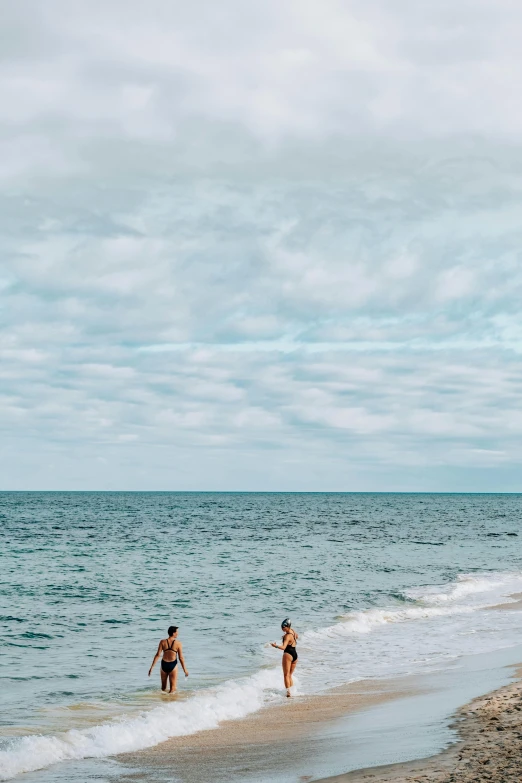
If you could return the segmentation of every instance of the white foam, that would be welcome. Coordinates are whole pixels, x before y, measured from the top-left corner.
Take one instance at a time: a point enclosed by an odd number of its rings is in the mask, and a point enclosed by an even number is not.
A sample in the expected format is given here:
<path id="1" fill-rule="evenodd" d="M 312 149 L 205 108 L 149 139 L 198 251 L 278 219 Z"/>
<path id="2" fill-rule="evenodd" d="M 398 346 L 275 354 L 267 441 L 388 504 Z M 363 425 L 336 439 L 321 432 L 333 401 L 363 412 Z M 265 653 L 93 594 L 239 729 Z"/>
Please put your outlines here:
<path id="1" fill-rule="evenodd" d="M 495 605 L 499 600 L 510 602 L 509 594 L 522 589 L 522 574 L 498 574 L 478 575 L 467 574 L 459 576 L 456 581 L 445 586 L 423 587 L 406 591 L 405 596 L 417 604 L 402 607 L 376 608 L 354 611 L 344 616 L 340 622 L 317 631 L 307 631 L 302 636 L 302 642 L 312 645 L 315 640 L 322 640 L 325 636 L 330 638 L 370 633 L 380 626 L 392 623 L 401 623 L 425 619 L 471 613 L 477 609 Z"/>
<path id="2" fill-rule="evenodd" d="M 349 636 L 353 634 L 368 634 L 382 626 L 393 623 L 402 623 L 417 620 L 433 618 L 466 613 L 474 611 L 472 607 L 461 606 L 453 608 L 421 607 L 411 607 L 400 609 L 381 609 L 375 608 L 351 613 L 345 617 L 343 621 L 318 631 L 307 631 L 302 638 L 303 643 L 309 644 L 316 640 L 321 640 L 325 637 L 332 638 L 336 637 Z"/>
<path id="3" fill-rule="evenodd" d="M 470 605 L 491 606 L 500 599 L 509 598 L 510 594 L 522 590 L 522 574 L 514 573 L 493 573 L 489 574 L 464 574 L 457 577 L 456 581 L 445 586 L 426 587 L 405 591 L 408 597 L 431 605 L 436 604 L 461 603 L 465 601 Z"/>
<path id="4" fill-rule="evenodd" d="M 483 610 L 511 601 L 510 595 L 522 590 L 522 574 L 491 574 L 463 575 L 452 583 L 419 588 L 404 594 L 404 603 L 349 612 L 338 622 L 326 628 L 302 633 L 300 640 L 301 662 L 300 671 L 306 691 L 317 693 L 346 682 L 368 678 L 393 677 L 426 673 L 456 665 L 462 656 L 485 653 L 522 643 L 522 630 L 509 613 Z"/>
<path id="5" fill-rule="evenodd" d="M 368 677 L 393 676 L 444 665 L 462 655 L 522 643 L 522 632 L 506 613 L 476 611 L 509 600 L 509 594 L 522 591 L 522 574 L 497 574 L 464 574 L 452 583 L 409 590 L 405 596 L 409 602 L 404 605 L 369 609 L 351 612 L 334 625 L 314 631 L 305 631 L 300 638 L 300 674 L 304 693 L 317 692 L 346 681 Z M 200 692 L 185 701 L 174 702 L 134 716 L 85 729 L 71 730 L 56 736 L 28 736 L 12 740 L 0 753 L 0 780 L 7 780 L 23 772 L 34 771 L 62 761 L 115 755 L 154 746 L 171 737 L 187 735 L 216 727 L 225 720 L 240 719 L 258 710 L 270 701 L 282 697 L 281 669 L 278 665 L 240 680 L 226 682 L 218 687 Z"/>
<path id="6" fill-rule="evenodd" d="M 85 729 L 68 731 L 58 736 L 28 736 L 11 741 L 6 749 L 0 752 L 0 780 L 7 780 L 21 773 L 34 771 L 59 762 L 94 757 L 101 757 L 139 750 L 156 745 L 172 737 L 187 735 L 216 727 L 223 721 L 242 718 L 260 709 L 275 692 L 281 692 L 280 673 L 279 668 L 262 670 L 251 676 L 237 681 L 229 681 L 213 689 L 198 694 L 187 700 L 156 708 L 132 718 L 119 720 Z"/>

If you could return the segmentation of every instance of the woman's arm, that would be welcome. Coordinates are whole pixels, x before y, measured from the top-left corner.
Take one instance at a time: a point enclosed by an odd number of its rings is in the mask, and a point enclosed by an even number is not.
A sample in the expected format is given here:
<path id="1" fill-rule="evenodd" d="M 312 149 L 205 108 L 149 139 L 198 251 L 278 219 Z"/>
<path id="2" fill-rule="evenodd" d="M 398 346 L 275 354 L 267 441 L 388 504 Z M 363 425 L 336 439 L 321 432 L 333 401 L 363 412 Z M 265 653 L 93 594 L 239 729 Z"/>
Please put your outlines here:
<path id="1" fill-rule="evenodd" d="M 292 635 L 288 633 L 287 632 L 283 638 L 283 645 L 281 646 L 274 642 L 271 643 L 271 646 L 278 649 L 284 650 L 289 642 L 289 638 Z"/>
<path id="2" fill-rule="evenodd" d="M 182 644 L 180 643 L 179 642 L 179 646 L 177 649 L 178 657 L 186 677 L 188 677 L 189 673 L 185 665 L 182 648 Z"/>
<path id="3" fill-rule="evenodd" d="M 148 676 L 150 676 L 155 665 L 158 660 L 160 659 L 162 651 L 162 647 L 163 641 L 160 641 L 157 652 L 154 658 L 148 673 Z"/>

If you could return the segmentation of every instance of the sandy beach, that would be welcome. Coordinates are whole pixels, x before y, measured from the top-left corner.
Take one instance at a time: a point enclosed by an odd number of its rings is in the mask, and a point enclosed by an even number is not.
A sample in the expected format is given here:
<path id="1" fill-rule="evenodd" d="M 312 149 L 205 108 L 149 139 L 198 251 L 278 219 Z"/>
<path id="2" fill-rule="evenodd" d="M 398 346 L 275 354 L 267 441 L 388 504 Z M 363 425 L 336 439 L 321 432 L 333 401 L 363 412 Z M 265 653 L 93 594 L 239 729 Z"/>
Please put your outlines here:
<path id="1" fill-rule="evenodd" d="M 323 783 L 394 783 L 478 783 L 489 781 L 508 783 L 519 783 L 522 779 L 522 682 L 522 668 L 518 668 L 517 675 L 520 680 L 488 695 L 477 699 L 464 707 L 457 713 L 454 724 L 461 740 L 445 751 L 431 758 L 405 763 L 367 769 L 325 779 Z"/>
<path id="2" fill-rule="evenodd" d="M 241 720 L 225 722 L 217 729 L 174 738 L 138 754 L 125 754 L 118 760 L 131 767 L 145 768 L 147 772 L 134 773 L 124 776 L 124 781 L 162 779 L 172 770 L 174 758 L 176 773 L 182 781 L 220 780 L 229 778 L 232 770 L 243 770 L 261 775 L 266 774 L 268 762 L 273 770 L 297 763 L 310 752 L 311 738 L 325 726 L 340 718 L 414 693 L 408 677 L 403 680 L 359 682 L 336 688 L 321 696 L 294 699 L 264 709 Z M 193 763 L 197 756 L 197 768 Z"/>
<path id="3" fill-rule="evenodd" d="M 522 0 L 470 0 L 3 0 L 2 15 L 0 146 L 0 709 L 0 783 L 276 783 L 429 781 L 521 783 L 518 684 L 522 682 L 522 341 L 521 288 L 522 114 L 515 99 L 522 76 Z"/>
<path id="4" fill-rule="evenodd" d="M 119 758 L 130 771 L 121 777 L 122 782 L 170 780 L 175 759 L 176 780 L 190 781 L 225 780 L 227 773 L 234 776 L 241 773 L 260 780 L 267 779 L 267 757 L 271 758 L 272 769 L 287 769 L 287 778 L 305 783 L 316 780 L 320 783 L 477 783 L 484 781 L 519 783 L 522 779 L 522 666 L 518 666 L 515 673 L 517 681 L 474 700 L 457 711 L 451 724 L 458 738 L 447 750 L 428 758 L 359 770 L 326 778 L 293 774 L 300 760 L 309 750 L 312 730 L 350 712 L 357 712 L 391 700 L 399 700 L 412 691 L 408 682 L 360 683 L 337 689 L 326 697 L 302 700 L 267 709 L 243 721 L 232 721 L 216 730 L 170 740 L 160 746 L 138 755 L 132 754 Z"/>
<path id="5" fill-rule="evenodd" d="M 4 597 L 3 614 L 9 626 L 2 675 L 4 726 L 0 726 L 0 779 L 11 780 L 26 774 L 27 783 L 83 783 L 89 779 L 165 783 L 302 783 L 369 769 L 374 777 L 391 766 L 434 757 L 460 741 L 452 722 L 462 706 L 512 683 L 522 656 L 522 567 L 520 548 L 512 533 L 520 506 L 520 499 L 453 496 L 210 494 L 39 495 L 9 496 L 4 501 L 10 539 L 7 575 L 16 575 L 21 560 L 29 562 L 30 589 L 22 595 L 15 578 Z M 150 679 L 146 676 L 159 639 L 164 637 L 165 605 L 155 586 L 172 577 L 157 552 L 167 529 L 176 547 L 176 579 L 183 587 L 183 604 L 171 608 L 171 616 L 178 621 L 190 678 L 179 677 L 179 694 L 162 694 L 158 666 Z M 300 613 L 291 615 L 299 636 L 299 662 L 293 699 L 285 698 L 280 652 L 269 647 L 285 614 L 277 601 L 292 601 L 281 588 L 280 569 L 286 569 L 288 526 L 301 542 L 292 557 L 291 581 Z M 40 542 L 34 538 L 35 524 L 49 547 L 49 566 L 42 581 Z M 38 671 L 20 668 L 19 651 L 29 645 Z M 42 601 L 40 614 L 32 622 L 35 601 Z M 237 637 L 242 627 L 249 627 L 244 639 Z"/>
<path id="6" fill-rule="evenodd" d="M 395 710 L 398 720 L 406 704 L 430 695 L 422 692 L 422 679 L 409 677 L 388 681 L 354 683 L 313 698 L 300 698 L 265 709 L 240 721 L 230 721 L 213 730 L 173 739 L 147 751 L 120 756 L 119 760 L 129 771 L 122 776 L 122 781 L 144 781 L 169 780 L 174 767 L 178 780 L 190 783 L 241 779 L 278 780 L 282 771 L 287 780 L 305 781 L 320 780 L 324 783 L 398 783 L 416 781 L 427 783 L 449 783 L 493 780 L 518 781 L 522 780 L 522 765 L 518 759 L 522 738 L 522 666 L 510 666 L 505 675 L 515 676 L 517 681 L 476 699 L 457 711 L 450 723 L 454 740 L 448 749 L 428 758 L 368 768 L 330 777 L 313 774 L 313 756 L 337 754 L 337 768 L 346 754 L 353 754 L 350 737 L 346 736 L 341 740 L 343 751 L 339 752 L 339 736 L 344 733 L 343 720 L 358 720 L 361 715 L 373 715 L 380 707 Z M 337 739 L 332 741 L 331 728 L 337 726 Z"/>
<path id="7" fill-rule="evenodd" d="M 445 683 L 442 673 L 426 676 L 362 681 L 335 688 L 324 694 L 311 697 L 298 697 L 266 708 L 243 719 L 227 721 L 215 729 L 174 738 L 148 750 L 118 757 L 130 773 L 123 775 L 123 781 L 168 780 L 174 766 L 177 778 L 185 783 L 205 781 L 287 779 L 303 781 L 320 780 L 330 783 L 398 783 L 409 781 L 442 783 L 490 780 L 521 781 L 522 765 L 518 759 L 522 737 L 522 666 L 518 665 L 520 652 L 515 651 L 483 656 L 472 656 L 459 664 Z M 437 720 L 452 729 L 416 755 L 419 760 L 402 762 L 401 758 L 412 759 L 419 748 L 413 736 L 416 722 L 427 721 L 434 722 L 431 732 L 434 736 Z M 433 696 L 438 693 L 443 702 L 452 693 L 454 719 L 435 716 Z M 406 718 L 402 734 L 413 735 L 409 748 L 401 747 L 401 729 L 386 740 L 384 732 L 391 721 L 399 724 Z M 522 594 L 509 595 L 509 601 L 489 608 L 501 612 L 522 610 Z M 367 759 L 386 766 L 356 769 L 354 762 L 357 757 L 365 764 Z M 471 692 L 462 689 L 465 679 L 475 683 Z M 489 670 L 495 670 L 502 679 L 487 680 Z M 355 755 L 361 743 L 366 742 L 366 755 Z M 378 757 L 383 745 L 388 745 L 388 757 Z M 325 774 L 324 758 L 331 759 L 330 771 Z M 354 735 L 353 726 L 362 720 L 363 726 Z M 428 754 L 449 745 L 448 749 L 427 758 Z M 338 775 L 341 770 L 351 767 L 353 771 Z M 396 754 L 389 752 L 390 743 L 395 745 Z M 517 681 L 504 686 L 510 677 Z M 375 726 L 381 726 L 381 732 L 375 734 Z"/>

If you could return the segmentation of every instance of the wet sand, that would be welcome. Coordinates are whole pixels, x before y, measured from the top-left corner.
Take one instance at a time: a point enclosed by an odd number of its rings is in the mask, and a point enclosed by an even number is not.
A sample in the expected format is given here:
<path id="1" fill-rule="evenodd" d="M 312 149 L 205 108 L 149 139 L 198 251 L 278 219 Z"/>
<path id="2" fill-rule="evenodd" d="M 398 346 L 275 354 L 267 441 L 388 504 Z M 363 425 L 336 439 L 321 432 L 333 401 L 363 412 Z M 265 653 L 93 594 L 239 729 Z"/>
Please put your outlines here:
<path id="1" fill-rule="evenodd" d="M 246 780 L 267 781 L 298 780 L 302 782 L 321 779 L 326 783 L 404 783 L 414 781 L 425 783 L 473 783 L 489 780 L 522 783 L 522 685 L 518 682 L 476 699 L 458 711 L 451 726 L 458 732 L 457 741 L 447 750 L 430 758 L 365 769 L 331 777 L 313 773 L 315 757 L 335 752 L 334 745 L 339 748 L 339 729 L 333 745 L 327 729 L 348 716 L 359 714 L 387 703 L 395 711 L 394 700 L 400 705 L 400 700 L 437 689 L 441 684 L 438 677 L 425 679 L 411 676 L 389 681 L 364 681 L 337 688 L 321 696 L 291 699 L 261 710 L 242 720 L 225 722 L 215 729 L 173 739 L 147 750 L 117 757 L 129 771 L 120 776 L 120 781 L 182 781 L 186 783 L 216 783 Z M 511 602 L 492 607 L 501 611 L 522 610 L 522 594 L 515 594 Z M 344 752 L 335 767 L 335 771 L 343 769 Z M 438 746 L 443 747 L 452 740 L 448 739 Z M 522 674 L 521 668 L 516 675 L 520 680 Z"/>
<path id="2" fill-rule="evenodd" d="M 447 750 L 428 758 L 359 770 L 326 778 L 297 773 L 304 766 L 309 767 L 315 752 L 325 752 L 320 742 L 321 728 L 343 716 L 419 693 L 412 686 L 420 682 L 409 677 L 401 681 L 358 683 L 331 691 L 327 696 L 292 701 L 263 710 L 243 720 L 224 723 L 220 728 L 170 740 L 148 751 L 118 757 L 130 771 L 118 777 L 122 783 L 181 781 L 185 783 L 208 783 L 243 779 L 264 781 L 297 780 L 301 783 L 414 783 L 522 783 L 522 665 L 515 672 L 518 681 L 472 701 L 457 712 L 451 724 L 457 733 L 457 740 Z"/>
<path id="3" fill-rule="evenodd" d="M 454 724 L 460 738 L 458 742 L 442 753 L 427 759 L 381 767 L 374 767 L 324 779 L 321 783 L 410 783 L 414 781 L 421 783 L 485 783 L 490 780 L 496 783 L 519 783 L 522 779 L 522 685 L 520 681 L 504 687 L 493 693 L 475 700 L 458 712 Z M 517 673 L 519 680 L 522 676 L 522 668 Z"/>
<path id="4" fill-rule="evenodd" d="M 474 700 L 456 713 L 452 726 L 457 731 L 459 740 L 443 752 L 433 757 L 379 767 L 370 768 L 322 779 L 321 783 L 423 783 L 482 783 L 488 781 L 503 783 L 522 783 L 522 665 L 516 668 L 515 675 L 518 681 Z M 511 601 L 489 608 L 505 611 L 522 611 L 522 593 L 510 595 Z"/>
<path id="5" fill-rule="evenodd" d="M 509 602 L 498 604 L 492 607 L 489 607 L 489 609 L 507 610 L 513 610 L 518 611 L 522 610 L 522 593 L 517 593 L 510 596 L 513 600 Z"/>
<path id="6" fill-rule="evenodd" d="M 325 725 L 339 718 L 382 703 L 416 693 L 409 678 L 390 681 L 363 681 L 336 688 L 321 696 L 302 698 L 297 697 L 264 709 L 240 720 L 222 723 L 219 728 L 187 736 L 173 738 L 155 747 L 136 754 L 125 754 L 117 758 L 127 766 L 140 768 L 140 773 L 124 775 L 123 780 L 169 780 L 165 776 L 175 770 L 177 780 L 198 782 L 229 780 L 243 771 L 251 775 L 269 775 L 267 759 L 272 770 L 289 768 L 308 755 L 313 754 L 313 738 Z"/>

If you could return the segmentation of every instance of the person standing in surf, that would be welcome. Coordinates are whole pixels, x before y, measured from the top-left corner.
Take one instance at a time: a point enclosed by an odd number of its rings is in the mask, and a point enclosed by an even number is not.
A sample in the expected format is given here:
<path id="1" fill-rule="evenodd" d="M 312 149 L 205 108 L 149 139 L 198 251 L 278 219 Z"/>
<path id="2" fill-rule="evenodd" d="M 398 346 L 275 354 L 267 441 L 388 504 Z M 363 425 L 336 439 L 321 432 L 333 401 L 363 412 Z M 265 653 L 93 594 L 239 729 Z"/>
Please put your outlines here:
<path id="1" fill-rule="evenodd" d="M 284 684 L 287 691 L 286 695 L 290 698 L 291 694 L 290 688 L 294 685 L 293 676 L 297 663 L 298 657 L 296 649 L 296 643 L 299 635 L 291 628 L 291 620 L 285 619 L 281 624 L 281 628 L 283 632 L 282 646 L 274 642 L 270 644 L 275 648 L 283 650 L 282 665 L 284 680 Z"/>
<path id="2" fill-rule="evenodd" d="M 170 694 L 176 691 L 178 670 L 177 668 L 178 658 L 186 677 L 188 677 L 189 673 L 185 665 L 182 649 L 182 644 L 177 640 L 178 626 L 170 626 L 168 629 L 168 638 L 160 641 L 157 652 L 154 658 L 148 674 L 149 678 L 157 661 L 162 657 L 160 673 L 161 677 L 161 690 L 166 691 L 168 681 Z"/>

